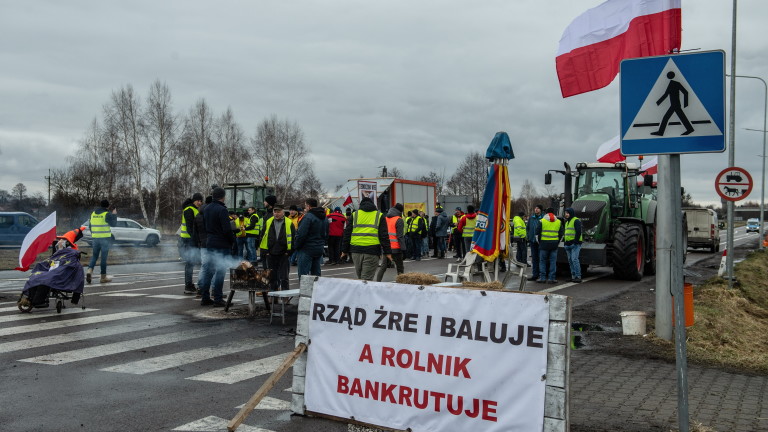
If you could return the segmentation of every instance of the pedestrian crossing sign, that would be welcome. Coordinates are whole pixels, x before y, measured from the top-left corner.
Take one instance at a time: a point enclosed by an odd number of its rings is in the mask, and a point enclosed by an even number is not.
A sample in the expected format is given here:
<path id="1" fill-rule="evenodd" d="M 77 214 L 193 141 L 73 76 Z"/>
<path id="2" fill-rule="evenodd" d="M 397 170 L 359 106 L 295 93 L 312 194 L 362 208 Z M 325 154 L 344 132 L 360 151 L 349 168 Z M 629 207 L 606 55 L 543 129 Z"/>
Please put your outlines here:
<path id="1" fill-rule="evenodd" d="M 620 62 L 620 91 L 621 153 L 626 156 L 653 154 L 667 154 L 723 152 L 725 148 L 725 53 L 721 50 L 704 52 L 629 59 Z"/>

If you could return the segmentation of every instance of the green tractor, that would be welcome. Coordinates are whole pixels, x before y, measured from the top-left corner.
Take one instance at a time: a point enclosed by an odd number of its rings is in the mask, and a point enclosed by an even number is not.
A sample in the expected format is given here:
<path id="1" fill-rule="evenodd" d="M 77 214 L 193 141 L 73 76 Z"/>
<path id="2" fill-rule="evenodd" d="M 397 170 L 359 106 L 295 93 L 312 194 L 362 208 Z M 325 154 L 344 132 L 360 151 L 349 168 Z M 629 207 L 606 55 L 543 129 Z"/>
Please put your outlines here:
<path id="1" fill-rule="evenodd" d="M 561 197 L 561 214 L 564 208 L 572 207 L 582 222 L 583 243 L 580 255 L 580 262 L 584 271 L 590 265 L 611 266 L 617 279 L 638 281 L 645 275 L 654 275 L 656 270 L 655 235 L 657 201 L 652 187 L 652 176 L 642 176 L 642 182 L 638 184 L 639 167 L 636 163 L 621 162 L 617 163 L 577 163 L 575 172 L 564 162 L 565 171 L 554 171 L 565 175 L 565 192 Z M 567 258 L 562 245 L 558 252 L 558 262 L 567 265 Z M 552 184 L 552 173 L 545 174 L 545 184 Z"/>
<path id="2" fill-rule="evenodd" d="M 264 201 L 267 196 L 275 194 L 274 186 L 267 183 L 246 182 L 242 183 L 225 183 L 223 187 L 226 191 L 225 204 L 228 209 L 237 213 L 244 214 L 248 207 L 253 206 L 256 208 L 259 215 L 263 215 L 266 211 L 264 205 Z"/>

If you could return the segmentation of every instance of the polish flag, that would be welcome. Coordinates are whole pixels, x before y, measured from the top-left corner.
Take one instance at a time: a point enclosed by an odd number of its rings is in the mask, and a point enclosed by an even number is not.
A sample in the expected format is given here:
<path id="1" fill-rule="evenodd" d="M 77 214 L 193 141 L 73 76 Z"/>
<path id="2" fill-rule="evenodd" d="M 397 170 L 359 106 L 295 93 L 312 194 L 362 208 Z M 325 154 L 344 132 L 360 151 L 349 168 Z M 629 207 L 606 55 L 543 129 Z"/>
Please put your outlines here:
<path id="1" fill-rule="evenodd" d="M 581 14 L 566 28 L 560 40 L 556 61 L 556 68 L 563 98 L 602 88 L 610 84 L 618 73 L 621 59 L 670 54 L 681 47 L 681 0 L 608 0 L 603 3 Z"/>
<path id="2" fill-rule="evenodd" d="M 38 254 L 45 252 L 56 239 L 56 212 L 53 213 L 40 222 L 34 227 L 30 231 L 25 237 L 22 244 L 19 257 L 19 266 L 14 270 L 27 271 L 36 258 Z"/>
<path id="3" fill-rule="evenodd" d="M 641 167 L 641 172 L 647 175 L 656 174 L 658 173 L 658 156 L 653 156 L 643 163 Z"/>
<path id="4" fill-rule="evenodd" d="M 624 161 L 626 160 L 626 157 L 621 154 L 620 149 L 620 141 L 619 136 L 615 136 L 615 137 L 604 143 L 600 146 L 597 152 L 596 156 L 597 162 L 614 163 Z"/>
<path id="5" fill-rule="evenodd" d="M 342 206 L 343 207 L 345 207 L 351 204 L 352 202 L 351 193 L 349 192 L 345 195 L 344 196 L 344 200 Z"/>

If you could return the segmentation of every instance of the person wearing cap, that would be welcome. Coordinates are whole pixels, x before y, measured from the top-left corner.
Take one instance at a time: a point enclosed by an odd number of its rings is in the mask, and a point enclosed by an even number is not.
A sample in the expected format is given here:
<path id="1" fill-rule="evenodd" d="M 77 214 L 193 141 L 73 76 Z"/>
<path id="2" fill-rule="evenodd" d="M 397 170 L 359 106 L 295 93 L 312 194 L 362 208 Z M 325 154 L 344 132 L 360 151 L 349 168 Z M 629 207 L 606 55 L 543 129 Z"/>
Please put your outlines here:
<path id="1" fill-rule="evenodd" d="M 564 228 L 562 221 L 555 216 L 554 209 L 550 207 L 540 221 L 537 231 L 539 246 L 539 274 L 538 283 L 557 283 L 556 276 L 556 264 L 559 242 L 563 236 Z"/>
<path id="2" fill-rule="evenodd" d="M 436 209 L 437 215 L 435 221 L 433 224 L 435 228 L 435 241 L 436 245 L 435 249 L 437 258 L 441 259 L 445 258 L 446 250 L 446 241 L 450 231 L 450 219 L 447 213 L 443 211 L 443 207 L 439 207 Z"/>
<path id="3" fill-rule="evenodd" d="M 273 195 L 269 195 L 264 198 L 265 213 L 261 219 L 260 238 L 263 234 L 265 229 L 265 222 L 273 216 L 273 207 L 277 202 L 277 198 Z M 263 269 L 267 269 L 266 255 L 261 255 L 262 251 L 260 249 L 259 251 Z"/>
<path id="4" fill-rule="evenodd" d="M 201 264 L 206 261 L 207 251 L 206 247 L 207 241 L 207 232 L 205 228 L 204 211 L 207 206 L 210 205 L 213 200 L 212 195 L 208 195 L 205 199 L 204 204 L 198 208 L 198 213 L 195 217 L 194 222 L 195 227 L 193 231 L 193 242 L 200 252 L 200 260 Z M 202 271 L 206 269 L 202 266 L 198 275 L 198 289 L 195 298 L 201 298 L 202 296 L 199 286 L 200 286 L 200 281 L 206 277 Z"/>
<path id="5" fill-rule="evenodd" d="M 180 242 L 180 247 L 185 264 L 184 269 L 184 277 L 185 283 L 184 294 L 196 294 L 197 290 L 193 281 L 193 274 L 194 266 L 200 263 L 200 253 L 198 248 L 193 239 L 195 235 L 195 227 L 194 220 L 198 213 L 203 201 L 203 195 L 198 192 L 193 194 L 191 199 L 185 202 L 181 217 Z"/>
<path id="6" fill-rule="evenodd" d="M 341 243 L 346 222 L 346 218 L 342 213 L 340 207 L 335 207 L 333 212 L 332 212 L 327 216 L 329 232 L 328 233 L 328 250 L 329 258 L 326 265 L 334 265 L 341 264 L 340 258 L 341 250 Z"/>
<path id="7" fill-rule="evenodd" d="M 460 260 L 464 257 L 465 253 L 463 245 L 463 240 L 461 234 L 458 230 L 458 224 L 460 220 L 464 214 L 461 207 L 456 207 L 455 211 L 451 218 L 451 223 L 450 225 L 452 229 L 450 241 L 451 241 L 455 255 L 452 257 Z"/>
<path id="8" fill-rule="evenodd" d="M 247 210 L 247 223 L 245 228 L 246 240 L 246 246 L 247 254 L 246 259 L 251 262 L 256 262 L 256 245 L 260 232 L 260 219 L 255 207 L 250 205 Z"/>
<path id="9" fill-rule="evenodd" d="M 100 202 L 100 207 L 92 212 L 89 223 L 91 232 L 92 242 L 92 254 L 88 268 L 86 272 L 86 282 L 90 284 L 92 281 L 92 273 L 98 259 L 101 257 L 100 268 L 101 274 L 100 283 L 108 283 L 113 279 L 107 275 L 107 262 L 108 254 L 112 241 L 111 227 L 115 227 L 117 220 L 116 209 L 109 210 L 110 205 L 108 200 L 105 199 Z"/>
<path id="10" fill-rule="evenodd" d="M 295 237 L 295 229 L 291 221 L 285 218 L 284 210 L 282 204 L 274 204 L 272 216 L 265 221 L 261 239 L 260 248 L 262 252 L 262 257 L 266 257 L 267 268 L 272 270 L 272 277 L 270 281 L 271 290 L 285 290 L 289 289 L 289 256 L 293 251 L 293 241 Z"/>
<path id="11" fill-rule="evenodd" d="M 474 234 L 477 217 L 474 206 L 468 204 L 467 209 L 467 213 L 460 218 L 457 228 L 462 238 L 463 244 L 463 252 L 464 256 L 471 251 L 471 245 Z M 461 259 L 457 260 L 461 262 Z"/>
<path id="12" fill-rule="evenodd" d="M 206 233 L 206 252 L 199 281 L 199 286 L 201 293 L 201 306 L 207 306 L 222 307 L 226 304 L 223 300 L 223 285 L 225 276 L 228 271 L 232 246 L 235 242 L 235 235 L 232 229 L 228 211 L 224 202 L 226 194 L 225 190 L 219 186 L 213 190 L 211 203 L 205 207 L 203 215 Z"/>
<path id="13" fill-rule="evenodd" d="M 527 234 L 526 225 L 524 220 L 525 212 L 521 211 L 512 219 L 512 234 L 513 232 L 512 240 L 516 245 L 517 250 L 515 259 L 518 263 L 527 264 L 527 247 L 526 238 Z"/>
<path id="14" fill-rule="evenodd" d="M 398 275 L 404 273 L 403 256 L 403 252 L 405 245 L 404 223 L 402 217 L 402 213 L 404 209 L 402 203 L 397 203 L 394 207 L 390 208 L 387 214 L 386 219 L 387 227 L 392 259 L 386 258 L 380 261 L 376 275 L 376 281 L 381 282 L 384 274 L 389 266 L 394 263 Z"/>
<path id="15" fill-rule="evenodd" d="M 530 281 L 535 281 L 539 280 L 540 276 L 539 272 L 540 268 L 539 261 L 540 255 L 539 250 L 538 231 L 543 214 L 542 215 L 543 205 L 539 204 L 535 206 L 533 214 L 529 216 L 526 228 L 526 240 L 530 246 L 532 275 L 527 279 Z"/>
<path id="16" fill-rule="evenodd" d="M 304 207 L 305 213 L 296 231 L 293 248 L 295 250 L 294 254 L 298 255 L 297 262 L 298 266 L 297 273 L 300 281 L 303 275 L 308 275 L 320 276 L 323 259 L 324 248 L 328 237 L 328 226 L 326 222 L 325 210 L 318 206 L 318 201 L 314 198 L 306 198 Z"/>
<path id="17" fill-rule="evenodd" d="M 582 225 L 581 221 L 575 214 L 575 210 L 569 207 L 565 209 L 564 216 L 565 220 L 564 241 L 564 246 L 570 267 L 571 277 L 570 282 L 581 283 L 581 269 L 579 257 L 582 241 Z"/>
<path id="18" fill-rule="evenodd" d="M 364 280 L 373 280 L 382 252 L 392 261 L 391 249 L 386 220 L 370 198 L 366 197 L 360 200 L 360 208 L 352 214 L 351 221 L 345 229 L 342 241 L 342 256 L 351 255 L 357 278 Z"/>

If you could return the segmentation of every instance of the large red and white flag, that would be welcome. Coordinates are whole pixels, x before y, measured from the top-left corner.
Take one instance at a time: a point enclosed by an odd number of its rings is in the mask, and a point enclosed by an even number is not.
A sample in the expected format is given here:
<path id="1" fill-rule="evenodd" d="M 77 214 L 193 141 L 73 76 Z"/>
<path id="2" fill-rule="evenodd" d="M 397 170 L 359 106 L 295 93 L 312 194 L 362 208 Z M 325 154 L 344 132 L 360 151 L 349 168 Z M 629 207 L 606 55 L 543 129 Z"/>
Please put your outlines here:
<path id="1" fill-rule="evenodd" d="M 351 194 L 350 192 L 346 192 L 348 193 L 344 195 L 344 200 L 342 206 L 343 207 L 345 207 L 351 204 L 352 202 Z"/>
<path id="2" fill-rule="evenodd" d="M 610 84 L 618 73 L 621 59 L 670 54 L 681 47 L 681 0 L 608 0 L 577 17 L 565 30 L 560 40 L 556 61 L 556 68 L 563 98 L 602 88 Z"/>
<path id="3" fill-rule="evenodd" d="M 644 162 L 641 167 L 641 172 L 647 175 L 656 174 L 658 173 L 658 156 L 653 156 Z"/>
<path id="4" fill-rule="evenodd" d="M 56 239 L 56 212 L 53 213 L 33 227 L 25 237 L 22 244 L 19 257 L 19 266 L 14 270 L 27 271 L 36 258 L 38 254 L 45 252 Z"/>
<path id="5" fill-rule="evenodd" d="M 602 144 L 598 149 L 596 155 L 597 162 L 613 163 L 620 162 L 626 160 L 626 157 L 621 154 L 620 149 L 620 141 L 619 136 L 616 136 Z"/>

